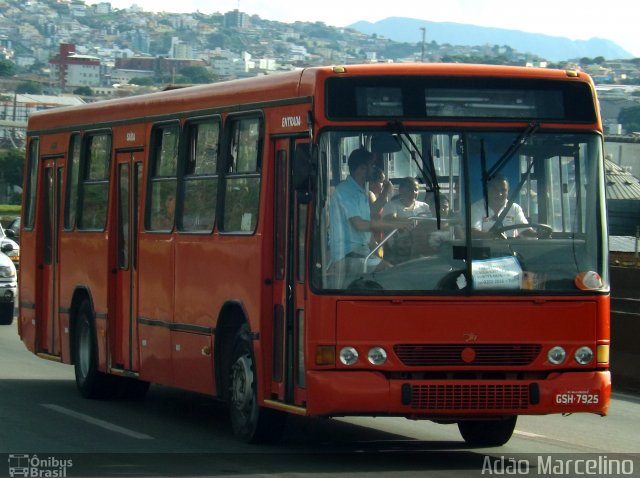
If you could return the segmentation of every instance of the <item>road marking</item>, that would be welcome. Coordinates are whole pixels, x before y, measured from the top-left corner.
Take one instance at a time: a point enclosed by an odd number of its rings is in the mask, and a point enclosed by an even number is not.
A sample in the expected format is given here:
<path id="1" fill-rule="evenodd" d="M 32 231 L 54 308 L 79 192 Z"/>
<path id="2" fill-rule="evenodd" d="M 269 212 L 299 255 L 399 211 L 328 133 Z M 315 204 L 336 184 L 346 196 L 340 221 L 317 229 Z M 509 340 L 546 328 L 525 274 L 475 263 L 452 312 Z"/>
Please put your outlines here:
<path id="1" fill-rule="evenodd" d="M 536 434 L 534 433 L 515 430 L 514 433 L 515 434 L 531 438 L 548 438 L 544 435 Z"/>
<path id="2" fill-rule="evenodd" d="M 41 406 L 57 412 L 86 422 L 116 433 L 120 433 L 133 438 L 140 439 L 154 439 L 151 436 L 128 429 L 103 420 L 97 419 L 85 414 L 79 413 L 69 409 L 53 404 L 43 403 Z"/>

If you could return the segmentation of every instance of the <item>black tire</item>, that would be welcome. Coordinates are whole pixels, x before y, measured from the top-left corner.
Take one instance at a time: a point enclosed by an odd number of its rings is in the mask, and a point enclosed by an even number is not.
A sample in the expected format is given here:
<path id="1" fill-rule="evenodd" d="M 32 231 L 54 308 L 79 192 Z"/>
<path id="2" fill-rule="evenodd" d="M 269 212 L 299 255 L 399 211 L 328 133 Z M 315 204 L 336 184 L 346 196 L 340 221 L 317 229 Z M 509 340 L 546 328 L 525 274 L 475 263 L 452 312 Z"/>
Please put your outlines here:
<path id="1" fill-rule="evenodd" d="M 118 392 L 118 377 L 110 376 L 98 371 L 98 351 L 94 317 L 89 301 L 84 301 L 80 306 L 75 327 L 75 335 L 73 355 L 76 384 L 81 395 L 86 398 L 95 399 L 113 398 Z"/>
<path id="2" fill-rule="evenodd" d="M 12 324 L 13 320 L 14 310 L 14 301 L 9 303 L 0 303 L 0 325 L 8 325 Z"/>
<path id="3" fill-rule="evenodd" d="M 150 383 L 148 382 L 128 377 L 122 377 L 122 398 L 135 401 L 143 401 L 150 387 Z"/>
<path id="4" fill-rule="evenodd" d="M 517 416 L 513 416 L 505 419 L 495 420 L 482 420 L 464 421 L 458 422 L 458 427 L 461 434 L 466 443 L 472 446 L 483 447 L 494 447 L 501 446 L 508 442 L 512 435 L 516 425 L 517 420 Z"/>
<path id="5" fill-rule="evenodd" d="M 239 439 L 248 443 L 256 443 L 275 442 L 281 438 L 287 415 L 279 411 L 259 406 L 257 400 L 257 386 L 255 378 L 255 361 L 253 355 L 248 327 L 243 325 L 236 336 L 230 363 L 229 380 L 229 408 L 231 423 L 234 435 Z"/>

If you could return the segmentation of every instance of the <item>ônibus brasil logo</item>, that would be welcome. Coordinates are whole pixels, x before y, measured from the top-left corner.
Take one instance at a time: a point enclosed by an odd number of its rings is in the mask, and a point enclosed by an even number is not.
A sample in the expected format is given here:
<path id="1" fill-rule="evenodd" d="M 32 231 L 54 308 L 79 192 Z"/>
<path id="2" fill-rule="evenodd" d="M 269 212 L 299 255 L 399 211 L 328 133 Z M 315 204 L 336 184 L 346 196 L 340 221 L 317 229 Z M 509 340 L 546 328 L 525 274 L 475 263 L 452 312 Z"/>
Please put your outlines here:
<path id="1" fill-rule="evenodd" d="M 9 472 L 9 477 L 48 478 L 62 478 L 67 477 L 67 470 L 73 466 L 72 459 L 62 459 L 50 456 L 44 457 L 40 457 L 35 454 L 31 455 L 27 454 L 9 454 L 8 460 Z"/>

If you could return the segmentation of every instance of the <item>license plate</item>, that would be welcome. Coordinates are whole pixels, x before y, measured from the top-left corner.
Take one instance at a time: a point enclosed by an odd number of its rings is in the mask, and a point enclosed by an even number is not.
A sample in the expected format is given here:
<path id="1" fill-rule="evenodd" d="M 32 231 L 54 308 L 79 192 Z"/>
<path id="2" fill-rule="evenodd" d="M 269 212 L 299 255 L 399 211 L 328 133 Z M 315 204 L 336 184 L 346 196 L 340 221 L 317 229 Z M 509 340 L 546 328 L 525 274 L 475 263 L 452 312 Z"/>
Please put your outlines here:
<path id="1" fill-rule="evenodd" d="M 599 403 L 599 394 L 595 393 L 571 392 L 566 393 L 562 393 L 555 396 L 555 403 L 561 405 L 594 405 Z"/>

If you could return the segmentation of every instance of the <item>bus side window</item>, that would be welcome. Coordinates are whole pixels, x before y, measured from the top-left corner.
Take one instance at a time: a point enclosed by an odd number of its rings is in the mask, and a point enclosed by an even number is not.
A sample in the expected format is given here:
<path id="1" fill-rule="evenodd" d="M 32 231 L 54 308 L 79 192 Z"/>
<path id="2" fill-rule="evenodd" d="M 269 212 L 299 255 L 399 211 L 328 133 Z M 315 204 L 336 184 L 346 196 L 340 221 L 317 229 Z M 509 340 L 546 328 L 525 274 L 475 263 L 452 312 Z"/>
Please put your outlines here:
<path id="1" fill-rule="evenodd" d="M 219 118 L 210 118 L 203 121 L 188 123 L 185 129 L 186 133 L 187 151 L 181 181 L 182 192 L 178 215 L 178 231 L 212 233 L 215 219 L 218 185 L 218 166 L 220 123 Z"/>
<path id="2" fill-rule="evenodd" d="M 25 229 L 29 230 L 33 228 L 35 220 L 36 197 L 37 185 L 37 177 L 39 158 L 39 138 L 33 138 L 29 144 L 28 155 L 28 161 L 26 185 L 27 189 L 25 196 L 24 227 Z"/>
<path id="3" fill-rule="evenodd" d="M 224 196 L 224 206 L 222 222 L 220 229 L 225 232 L 253 233 L 257 224 L 260 187 L 260 158 L 262 147 L 262 126 L 260 118 L 246 118 L 231 119 L 229 128 L 230 134 L 229 149 L 227 157 Z"/>
<path id="4" fill-rule="evenodd" d="M 79 133 L 75 133 L 71 135 L 68 157 L 68 164 L 70 165 L 67 170 L 67 181 L 64 222 L 65 231 L 74 229 L 76 222 L 78 195 L 78 186 L 80 167 L 81 143 L 81 138 Z"/>
<path id="5" fill-rule="evenodd" d="M 111 153 L 111 133 L 92 134 L 86 134 L 83 151 L 83 171 L 81 183 L 81 199 L 78 214 L 78 228 L 82 230 L 104 230 L 107 212 L 109 185 L 109 177 Z"/>
<path id="6" fill-rule="evenodd" d="M 145 228 L 149 230 L 168 232 L 173 229 L 175 217 L 176 191 L 177 177 L 176 179 L 179 139 L 179 124 L 176 122 L 171 124 L 157 125 L 152 132 L 150 153 L 151 157 L 149 193 L 147 200 Z"/>

